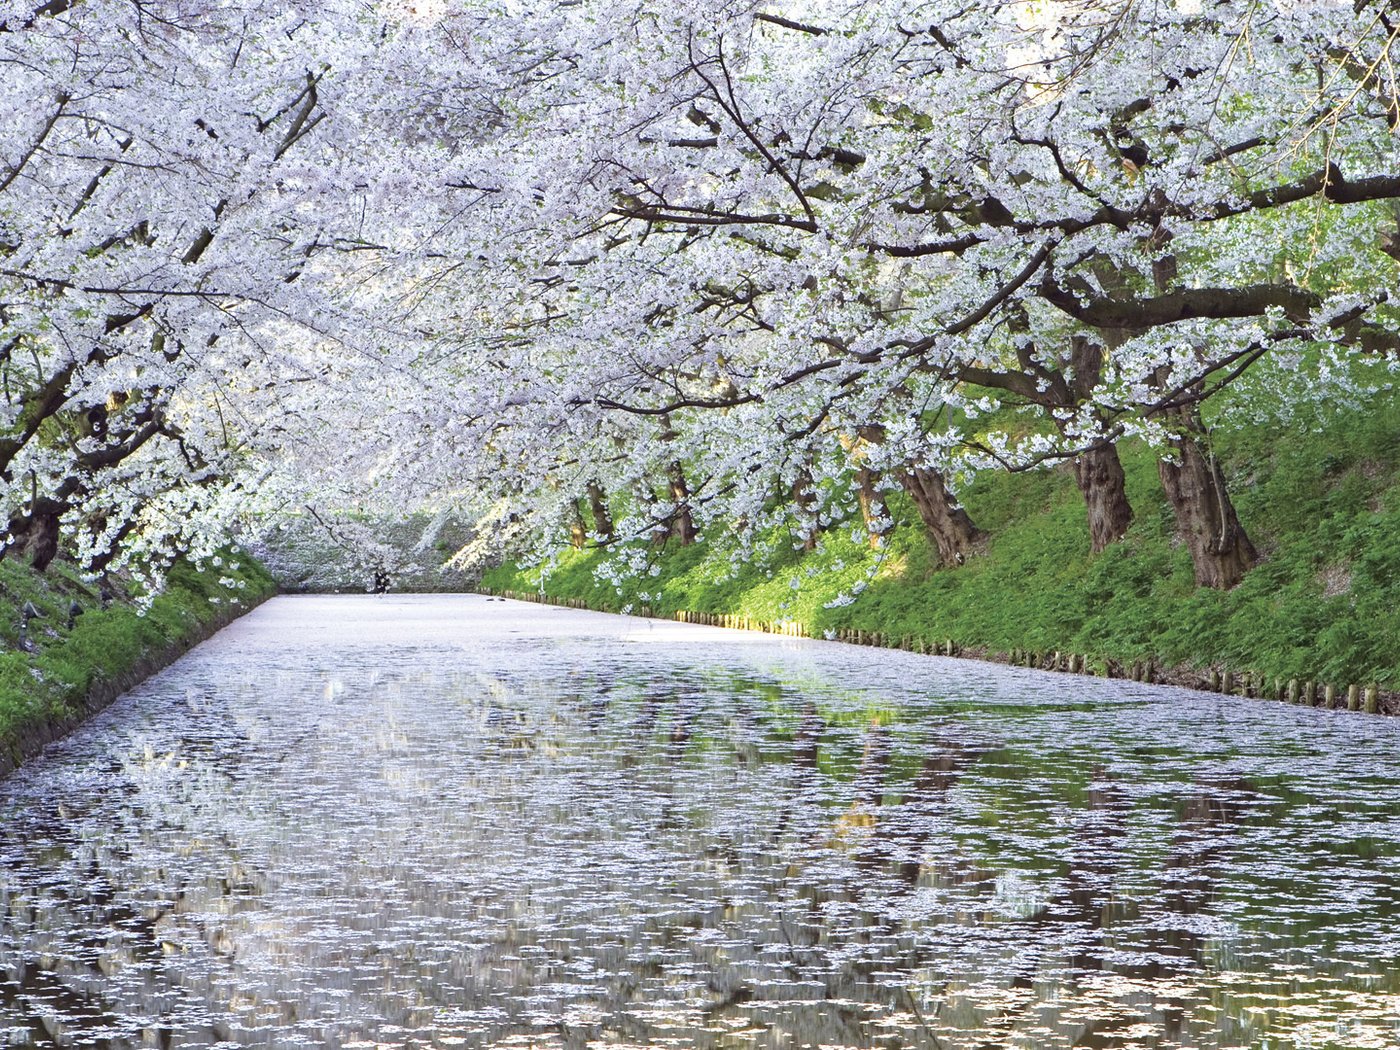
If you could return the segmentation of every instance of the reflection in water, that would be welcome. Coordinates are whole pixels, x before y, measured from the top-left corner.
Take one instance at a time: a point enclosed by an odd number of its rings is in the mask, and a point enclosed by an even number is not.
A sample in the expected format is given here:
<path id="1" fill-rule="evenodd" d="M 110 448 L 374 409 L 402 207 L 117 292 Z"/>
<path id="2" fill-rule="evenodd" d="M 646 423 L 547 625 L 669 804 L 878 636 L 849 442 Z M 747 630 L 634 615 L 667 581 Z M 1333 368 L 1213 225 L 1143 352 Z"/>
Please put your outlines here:
<path id="1" fill-rule="evenodd" d="M 240 622 L 0 787 L 0 1046 L 551 1047 L 1104 1047 L 1400 1048 L 1400 740 L 1385 720 L 815 643 L 440 595 L 414 598 L 281 598 Z"/>

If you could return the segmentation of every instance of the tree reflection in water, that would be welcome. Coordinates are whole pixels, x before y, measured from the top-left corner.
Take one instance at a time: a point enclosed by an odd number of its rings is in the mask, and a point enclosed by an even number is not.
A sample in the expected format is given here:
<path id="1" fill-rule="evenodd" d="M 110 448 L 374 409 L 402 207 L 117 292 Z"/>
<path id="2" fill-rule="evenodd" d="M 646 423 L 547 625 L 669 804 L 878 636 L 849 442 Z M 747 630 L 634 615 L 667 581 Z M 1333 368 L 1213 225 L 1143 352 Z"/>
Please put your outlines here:
<path id="1" fill-rule="evenodd" d="M 112 1046 L 668 1046 L 710 1048 L 823 1046 L 1396 1048 L 1400 746 L 1366 719 L 835 646 L 551 610 L 445 598 L 275 601 L 0 787 L 0 1044 Z"/>

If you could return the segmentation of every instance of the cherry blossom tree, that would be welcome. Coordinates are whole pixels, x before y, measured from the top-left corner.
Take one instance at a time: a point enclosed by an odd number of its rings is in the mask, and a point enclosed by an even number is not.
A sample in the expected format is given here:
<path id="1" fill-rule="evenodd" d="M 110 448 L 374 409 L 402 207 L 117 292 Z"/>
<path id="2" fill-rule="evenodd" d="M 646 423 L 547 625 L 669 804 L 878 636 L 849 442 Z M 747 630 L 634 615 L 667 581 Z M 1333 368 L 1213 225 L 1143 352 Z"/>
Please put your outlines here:
<path id="1" fill-rule="evenodd" d="M 674 8 L 636 0 L 570 0 L 521 10 L 468 0 L 435 4 L 84 0 L 0 11 L 0 205 L 3 545 L 44 565 L 64 541 L 94 570 L 205 549 L 236 515 L 472 513 L 499 543 L 690 543 L 710 529 L 762 529 L 787 519 L 799 546 L 862 509 L 879 544 L 886 490 L 903 490 L 945 565 L 976 556 L 986 537 L 955 495 L 978 472 L 1072 462 L 1095 550 L 1117 541 L 1132 522 L 1116 443 L 1131 437 L 1159 449 L 1161 479 L 1202 585 L 1232 587 L 1257 557 L 1210 447 L 1221 397 L 1238 413 L 1261 410 L 1293 390 L 1355 392 L 1364 361 L 1395 362 L 1396 156 L 1395 19 L 1381 1 L 1092 0 L 991 4 L 705 0 Z"/>
<path id="2" fill-rule="evenodd" d="M 649 6 L 562 6 L 528 51 L 533 78 L 511 101 L 523 131 L 462 154 L 460 184 L 474 194 L 462 249 L 503 274 L 495 323 L 529 334 L 531 353 L 552 360 L 549 377 L 520 387 L 591 420 L 601 412 L 665 418 L 682 434 L 681 420 L 762 405 L 766 425 L 704 473 L 726 482 L 758 468 L 788 469 L 782 446 L 880 433 L 875 460 L 922 495 L 936 534 L 956 508 L 945 475 L 974 466 L 1019 469 L 1072 458 L 1097 549 L 1119 537 L 1131 519 L 1114 442 L 1138 435 L 1162 448 L 1162 480 L 1203 585 L 1231 587 L 1256 557 L 1211 452 L 1203 403 L 1253 368 L 1301 355 L 1344 377 L 1335 361 L 1394 350 L 1391 260 L 1376 243 L 1384 206 L 1400 196 L 1395 167 L 1395 90 L 1388 70 L 1395 33 L 1383 4 L 1149 4 L 1126 1 L 1029 5 L 851 4 L 780 14 L 767 4 L 708 3 L 660 13 Z M 1045 423 L 1015 440 L 972 419 L 1028 405 Z M 976 525 L 960 521 L 949 552 L 972 545 Z"/>
<path id="3" fill-rule="evenodd" d="M 136 557 L 160 563 L 219 534 L 239 500 L 237 476 L 269 413 L 260 391 L 305 379 L 317 366 L 282 352 L 295 330 L 333 336 L 337 318 L 316 256 L 333 238 L 348 194 L 327 192 L 326 150 L 317 144 L 336 103 L 332 57 L 352 67 L 356 12 L 325 6 L 311 19 L 300 5 L 87 0 L 73 3 L 9 4 L 0 16 L 0 103 L 7 115 L 0 147 L 0 362 L 3 384 L 0 466 L 4 497 L 1 555 L 23 551 L 41 569 L 55 555 L 63 532 L 89 569 Z"/>

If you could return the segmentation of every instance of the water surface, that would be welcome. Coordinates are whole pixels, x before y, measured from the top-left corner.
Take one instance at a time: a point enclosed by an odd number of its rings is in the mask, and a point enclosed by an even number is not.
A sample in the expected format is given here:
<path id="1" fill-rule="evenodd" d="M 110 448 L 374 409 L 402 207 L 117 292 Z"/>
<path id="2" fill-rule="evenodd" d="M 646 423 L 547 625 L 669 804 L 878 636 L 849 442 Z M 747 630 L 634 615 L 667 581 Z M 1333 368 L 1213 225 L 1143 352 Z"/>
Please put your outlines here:
<path id="1" fill-rule="evenodd" d="M 0 1046 L 582 1047 L 1319 1048 L 1400 1047 L 1400 721 L 907 654 L 461 596 L 280 597 L 242 619 L 0 785 Z"/>

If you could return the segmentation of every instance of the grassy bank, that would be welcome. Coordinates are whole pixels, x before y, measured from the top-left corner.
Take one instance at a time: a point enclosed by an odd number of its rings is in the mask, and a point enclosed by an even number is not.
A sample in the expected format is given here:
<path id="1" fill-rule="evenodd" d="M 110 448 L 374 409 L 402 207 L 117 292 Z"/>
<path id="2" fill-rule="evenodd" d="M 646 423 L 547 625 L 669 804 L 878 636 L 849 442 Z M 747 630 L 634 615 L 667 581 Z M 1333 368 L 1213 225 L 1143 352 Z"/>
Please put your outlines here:
<path id="1" fill-rule="evenodd" d="M 1378 682 L 1384 689 L 1400 689 L 1400 399 L 1389 393 L 1362 410 L 1337 410 L 1310 429 L 1263 426 L 1216 434 L 1215 447 L 1226 469 L 1242 520 L 1264 558 L 1232 592 L 1195 588 L 1188 551 L 1178 542 L 1150 449 L 1129 443 L 1121 448 L 1136 520 L 1127 538 L 1099 555 L 1090 554 L 1083 504 L 1066 469 L 1031 475 L 985 474 L 961 494 L 970 513 L 992 536 L 988 553 L 959 568 L 938 570 L 911 508 L 894 496 L 892 506 L 898 525 L 882 551 L 870 551 L 848 524 L 827 532 L 818 551 L 803 555 L 786 532 L 766 536 L 752 552 L 737 551 L 725 537 L 707 537 L 693 547 L 648 552 L 648 565 L 609 584 L 597 572 L 618 556 L 605 550 L 567 551 L 552 565 L 531 567 L 508 563 L 486 573 L 484 588 L 536 591 L 609 609 L 651 607 L 659 616 L 692 610 L 799 624 L 814 637 L 855 629 L 932 646 L 951 638 L 959 650 L 991 656 L 1019 651 L 1087 654 L 1093 666 L 1118 673 L 1143 660 L 1176 672 L 1214 668 L 1275 678 L 1339 684 Z"/>
<path id="2" fill-rule="evenodd" d="M 96 587 L 83 581 L 73 569 L 58 562 L 39 575 L 18 559 L 0 562 L 0 775 L 44 742 L 82 718 L 102 694 L 129 685 L 146 671 L 205 636 L 212 627 L 225 622 L 276 591 L 271 577 L 251 558 L 233 554 L 199 572 L 186 563 L 174 567 L 165 590 L 144 610 L 122 595 L 104 603 Z M 28 602 L 36 612 L 24 631 L 22 610 Z M 74 603 L 82 612 L 72 616 Z"/>

